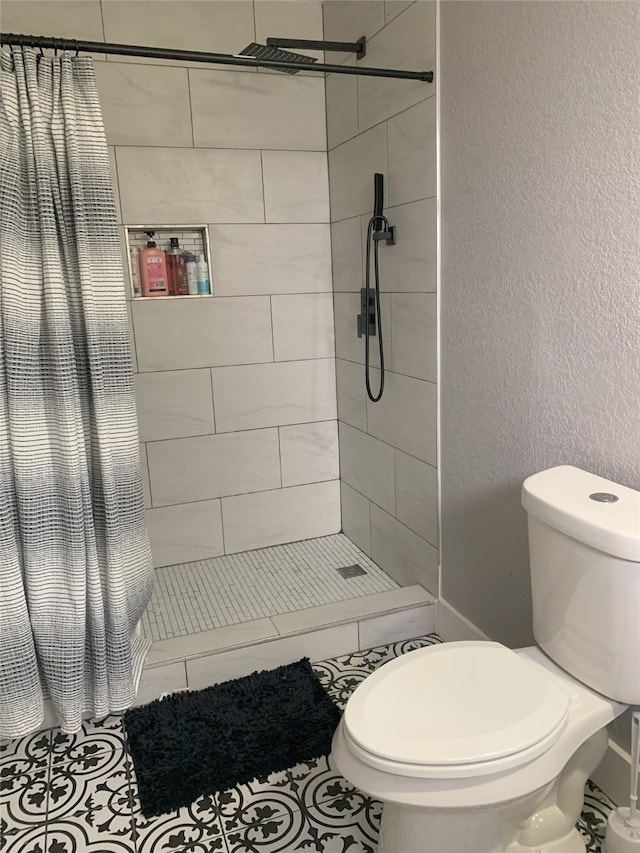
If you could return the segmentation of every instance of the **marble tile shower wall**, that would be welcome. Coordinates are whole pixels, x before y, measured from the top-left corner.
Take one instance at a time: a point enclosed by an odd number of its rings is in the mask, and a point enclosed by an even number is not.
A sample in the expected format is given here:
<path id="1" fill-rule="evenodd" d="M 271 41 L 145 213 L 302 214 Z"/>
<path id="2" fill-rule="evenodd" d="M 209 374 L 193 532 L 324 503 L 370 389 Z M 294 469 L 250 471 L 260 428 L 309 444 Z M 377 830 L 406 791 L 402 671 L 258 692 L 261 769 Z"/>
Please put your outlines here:
<path id="1" fill-rule="evenodd" d="M 327 117 L 337 373 L 337 385 L 343 531 L 400 584 L 419 583 L 435 594 L 438 590 L 437 450 L 436 139 L 436 98 L 434 85 L 400 80 L 330 75 L 326 82 Z M 384 2 L 326 0 L 323 4 L 325 38 L 347 40 L 367 36 L 365 65 L 423 70 L 435 67 L 436 5 L 428 0 Z M 363 276 L 364 238 L 373 203 L 373 172 L 385 173 L 386 215 L 397 228 L 397 245 L 380 249 L 383 331 L 387 372 L 384 395 L 379 403 L 368 402 L 364 384 L 364 341 L 355 334 Z M 327 61 L 354 62 L 352 58 L 332 54 Z M 380 374 L 374 369 L 374 388 Z"/>
<path id="2" fill-rule="evenodd" d="M 297 75 L 112 56 L 99 58 L 95 65 L 122 225 L 207 223 L 210 227 L 213 298 L 132 300 L 130 311 L 148 521 L 155 563 L 160 566 L 338 532 L 340 528 L 335 371 L 324 81 L 321 75 Z M 250 42 L 272 35 L 322 38 L 322 11 L 320 2 L 146 0 L 123 2 L 116 0 L 2 0 L 2 30 L 235 54 Z"/>

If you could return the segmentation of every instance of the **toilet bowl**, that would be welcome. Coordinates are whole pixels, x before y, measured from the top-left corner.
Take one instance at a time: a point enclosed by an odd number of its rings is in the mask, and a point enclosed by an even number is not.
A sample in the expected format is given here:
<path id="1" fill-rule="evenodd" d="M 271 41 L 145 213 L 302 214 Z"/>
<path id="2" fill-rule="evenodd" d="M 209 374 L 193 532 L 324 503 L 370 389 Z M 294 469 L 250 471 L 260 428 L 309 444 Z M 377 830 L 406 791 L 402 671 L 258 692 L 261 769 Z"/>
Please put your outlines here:
<path id="1" fill-rule="evenodd" d="M 604 755 L 607 742 L 606 725 L 627 708 L 587 688 L 558 667 L 536 647 L 513 651 L 496 642 L 469 641 L 428 646 L 393 660 L 367 678 L 350 699 L 333 741 L 332 758 L 339 771 L 359 788 L 385 803 L 379 853 L 492 853 L 496 851 L 535 851 L 541 853 L 581 853 L 586 849 L 574 827 L 581 810 L 585 782 Z"/>
<path id="2" fill-rule="evenodd" d="M 521 496 L 528 518 L 533 627 L 537 646 L 513 651 L 498 643 L 476 641 L 443 644 L 416 650 L 383 666 L 354 690 L 334 738 L 331 757 L 348 781 L 384 802 L 379 853 L 584 853 L 586 847 L 574 826 L 582 808 L 584 783 L 605 755 L 607 725 L 630 705 L 640 704 L 640 497 L 640 492 L 570 466 L 558 466 L 526 478 Z"/>

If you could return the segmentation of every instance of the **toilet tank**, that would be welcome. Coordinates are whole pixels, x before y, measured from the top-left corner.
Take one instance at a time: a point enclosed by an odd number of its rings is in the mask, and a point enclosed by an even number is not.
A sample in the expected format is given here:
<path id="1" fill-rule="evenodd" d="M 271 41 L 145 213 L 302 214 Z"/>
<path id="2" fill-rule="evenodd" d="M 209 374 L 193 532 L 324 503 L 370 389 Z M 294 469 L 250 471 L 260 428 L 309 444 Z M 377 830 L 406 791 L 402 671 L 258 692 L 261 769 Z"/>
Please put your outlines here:
<path id="1" fill-rule="evenodd" d="M 528 514 L 529 543 L 534 635 L 537 643 L 548 656 L 579 681 L 611 699 L 626 704 L 640 704 L 640 492 L 571 466 L 558 466 L 530 476 L 523 484 L 522 503 Z"/>

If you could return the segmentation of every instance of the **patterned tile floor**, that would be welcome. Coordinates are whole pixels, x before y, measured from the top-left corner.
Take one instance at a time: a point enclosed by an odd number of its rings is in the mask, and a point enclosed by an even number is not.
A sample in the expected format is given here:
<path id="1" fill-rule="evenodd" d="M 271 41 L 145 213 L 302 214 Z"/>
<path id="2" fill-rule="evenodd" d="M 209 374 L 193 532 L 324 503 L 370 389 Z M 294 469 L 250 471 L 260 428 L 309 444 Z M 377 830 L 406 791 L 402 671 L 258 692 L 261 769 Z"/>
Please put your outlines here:
<path id="1" fill-rule="evenodd" d="M 68 737 L 55 729 L 22 738 L 0 747 L 0 852 L 5 853 L 217 853 L 292 853 L 298 851 L 325 853 L 375 853 L 382 804 L 353 789 L 323 757 L 253 783 L 199 798 L 194 804 L 160 817 L 145 819 L 140 812 L 135 775 L 127 750 L 119 718 L 110 717 L 103 721 L 86 723 L 80 734 Z M 313 664 L 330 694 L 343 707 L 350 693 L 368 674 L 397 655 L 439 640 L 432 635 Z M 579 827 L 590 853 L 600 853 L 605 821 L 613 804 L 592 783 L 588 783 Z"/>
<path id="2" fill-rule="evenodd" d="M 342 533 L 329 536 L 156 569 L 153 596 L 143 618 L 144 634 L 155 641 L 208 630 L 397 588 L 397 584 L 388 576 Z M 359 564 L 367 573 L 344 580 L 337 572 L 338 567 Z"/>

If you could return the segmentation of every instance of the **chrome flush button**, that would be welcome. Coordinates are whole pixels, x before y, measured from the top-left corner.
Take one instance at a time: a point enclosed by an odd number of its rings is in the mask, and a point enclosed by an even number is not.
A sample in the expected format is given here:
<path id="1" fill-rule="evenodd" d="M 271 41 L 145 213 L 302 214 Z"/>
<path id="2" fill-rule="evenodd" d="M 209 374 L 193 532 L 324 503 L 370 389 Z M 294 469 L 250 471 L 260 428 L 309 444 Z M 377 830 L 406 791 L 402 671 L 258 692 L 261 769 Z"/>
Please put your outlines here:
<path id="1" fill-rule="evenodd" d="M 595 501 L 606 503 L 611 503 L 615 502 L 619 500 L 618 496 L 614 494 L 605 492 L 597 492 L 589 495 L 589 498 Z"/>

